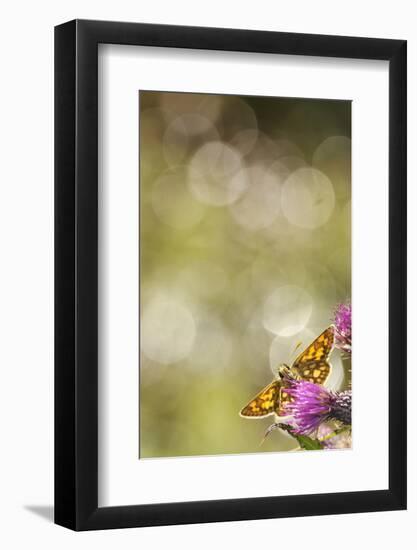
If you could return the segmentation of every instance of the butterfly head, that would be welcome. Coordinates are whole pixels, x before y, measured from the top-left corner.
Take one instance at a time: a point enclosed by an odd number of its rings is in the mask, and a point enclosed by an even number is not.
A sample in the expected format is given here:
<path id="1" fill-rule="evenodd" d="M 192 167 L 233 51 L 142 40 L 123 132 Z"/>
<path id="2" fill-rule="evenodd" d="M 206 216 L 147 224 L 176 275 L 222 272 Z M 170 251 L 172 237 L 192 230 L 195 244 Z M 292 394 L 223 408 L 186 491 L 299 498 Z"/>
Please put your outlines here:
<path id="1" fill-rule="evenodd" d="M 276 370 L 277 377 L 281 379 L 284 379 L 288 377 L 291 377 L 291 369 L 286 363 L 279 365 Z"/>
<path id="2" fill-rule="evenodd" d="M 277 380 L 283 380 L 287 378 L 293 378 L 294 374 L 291 367 L 287 364 L 283 363 L 276 366 L 272 367 L 272 371 L 274 375 Z"/>

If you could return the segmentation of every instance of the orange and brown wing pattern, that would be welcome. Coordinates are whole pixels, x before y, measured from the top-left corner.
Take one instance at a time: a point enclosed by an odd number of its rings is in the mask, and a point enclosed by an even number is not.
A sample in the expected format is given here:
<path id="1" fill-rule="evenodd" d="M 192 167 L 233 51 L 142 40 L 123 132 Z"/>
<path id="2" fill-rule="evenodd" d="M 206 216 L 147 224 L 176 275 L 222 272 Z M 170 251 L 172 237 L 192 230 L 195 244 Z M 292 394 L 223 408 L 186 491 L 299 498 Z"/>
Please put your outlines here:
<path id="1" fill-rule="evenodd" d="M 334 347 L 334 327 L 330 326 L 311 343 L 295 360 L 292 366 L 294 368 L 298 368 L 305 363 L 315 362 L 323 360 L 326 361 L 330 355 Z"/>
<path id="2" fill-rule="evenodd" d="M 329 363 L 324 360 L 319 361 L 314 361 L 307 363 L 305 363 L 298 367 L 297 371 L 299 376 L 304 380 L 314 383 L 323 385 L 326 381 L 330 373 L 331 368 Z"/>
<path id="3" fill-rule="evenodd" d="M 240 416 L 252 418 L 264 417 L 275 413 L 278 406 L 280 394 L 281 382 L 277 380 L 275 380 L 266 387 L 249 402 L 240 412 Z"/>
<path id="4" fill-rule="evenodd" d="M 285 388 L 284 386 L 280 388 L 279 401 L 276 413 L 279 416 L 285 416 L 288 414 L 285 410 L 285 406 L 286 404 L 291 402 L 294 400 L 292 396 L 286 391 L 286 386 Z"/>
<path id="5" fill-rule="evenodd" d="M 334 327 L 330 326 L 311 343 L 295 360 L 291 368 L 299 377 L 310 382 L 320 384 L 324 384 L 330 373 L 331 368 L 328 359 L 334 347 Z"/>

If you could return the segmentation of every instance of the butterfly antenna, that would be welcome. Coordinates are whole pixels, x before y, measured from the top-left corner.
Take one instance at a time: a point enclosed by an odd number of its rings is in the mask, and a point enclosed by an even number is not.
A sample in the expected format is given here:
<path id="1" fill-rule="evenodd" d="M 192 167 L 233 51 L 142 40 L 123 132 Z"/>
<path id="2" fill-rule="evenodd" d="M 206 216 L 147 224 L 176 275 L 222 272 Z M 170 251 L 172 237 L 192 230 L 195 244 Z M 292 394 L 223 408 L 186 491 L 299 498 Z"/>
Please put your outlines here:
<path id="1" fill-rule="evenodd" d="M 273 423 L 267 428 L 261 441 L 259 445 L 260 446 L 264 443 L 266 439 L 270 434 L 272 431 L 280 427 L 281 426 L 277 423 Z"/>
<path id="2" fill-rule="evenodd" d="M 301 339 L 296 345 L 292 353 L 294 355 L 299 348 L 301 347 L 302 343 Z"/>

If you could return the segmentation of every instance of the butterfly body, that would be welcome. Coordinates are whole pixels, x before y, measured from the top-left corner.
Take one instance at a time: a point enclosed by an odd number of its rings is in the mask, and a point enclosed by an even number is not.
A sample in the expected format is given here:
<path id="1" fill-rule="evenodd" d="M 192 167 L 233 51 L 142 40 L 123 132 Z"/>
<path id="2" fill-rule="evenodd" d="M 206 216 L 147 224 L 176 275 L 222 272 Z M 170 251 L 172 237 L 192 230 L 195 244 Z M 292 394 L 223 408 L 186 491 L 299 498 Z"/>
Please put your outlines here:
<path id="1" fill-rule="evenodd" d="M 296 358 L 290 368 L 286 363 L 279 366 L 275 379 L 255 396 L 240 412 L 241 416 L 247 418 L 259 418 L 268 416 L 272 414 L 279 416 L 285 415 L 284 408 L 285 403 L 292 399 L 286 390 L 289 378 L 306 380 L 313 383 L 320 384 L 324 384 L 329 376 L 331 368 L 328 359 L 334 347 L 334 327 L 330 326 L 321 334 L 300 354 Z"/>

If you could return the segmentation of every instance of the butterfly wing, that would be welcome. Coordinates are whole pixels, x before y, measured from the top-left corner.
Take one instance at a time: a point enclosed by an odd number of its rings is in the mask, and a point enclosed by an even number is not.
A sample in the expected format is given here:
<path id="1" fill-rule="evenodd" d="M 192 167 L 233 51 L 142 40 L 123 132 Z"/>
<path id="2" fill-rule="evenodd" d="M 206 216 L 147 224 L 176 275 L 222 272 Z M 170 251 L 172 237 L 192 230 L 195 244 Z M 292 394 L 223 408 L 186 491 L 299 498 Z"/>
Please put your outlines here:
<path id="1" fill-rule="evenodd" d="M 286 391 L 286 387 L 282 386 L 280 389 L 278 406 L 277 409 L 276 413 L 277 415 L 282 417 L 287 415 L 288 414 L 285 410 L 285 406 L 286 404 L 291 402 L 294 400 L 292 396 Z"/>
<path id="2" fill-rule="evenodd" d="M 331 325 L 310 344 L 295 360 L 291 368 L 300 378 L 314 383 L 321 384 L 325 383 L 330 373 L 331 367 L 328 361 L 330 355 L 334 348 L 334 327 Z"/>
<path id="3" fill-rule="evenodd" d="M 267 386 L 250 401 L 240 412 L 240 416 L 245 417 L 254 418 L 265 417 L 274 413 L 278 407 L 280 394 L 281 382 L 277 380 L 275 380 Z"/>
<path id="4" fill-rule="evenodd" d="M 295 360 L 290 370 L 292 375 L 308 381 L 319 384 L 324 384 L 329 376 L 331 368 L 328 359 L 334 347 L 334 327 L 330 326 L 311 343 Z M 279 415 L 284 413 L 282 405 L 291 400 L 291 396 L 286 392 L 285 383 L 281 380 L 274 380 L 250 401 L 240 412 L 240 416 L 248 418 L 256 418 L 265 417 L 275 413 Z"/>
<path id="5" fill-rule="evenodd" d="M 314 361 L 302 364 L 297 370 L 297 372 L 301 379 L 314 383 L 323 385 L 326 381 L 331 371 L 331 367 L 329 363 L 325 360 L 319 361 Z"/>

